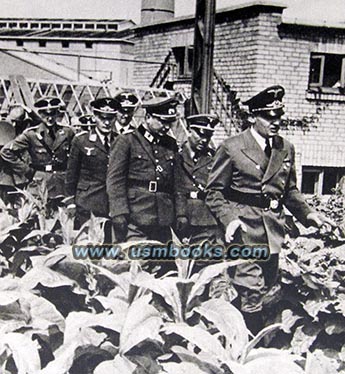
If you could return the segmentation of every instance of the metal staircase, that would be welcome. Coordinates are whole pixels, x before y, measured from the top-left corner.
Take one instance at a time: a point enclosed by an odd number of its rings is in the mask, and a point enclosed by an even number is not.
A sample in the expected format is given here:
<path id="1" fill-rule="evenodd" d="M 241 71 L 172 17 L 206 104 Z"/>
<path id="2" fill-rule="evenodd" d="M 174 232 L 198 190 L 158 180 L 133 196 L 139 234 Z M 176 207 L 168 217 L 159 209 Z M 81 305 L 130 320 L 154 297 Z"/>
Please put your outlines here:
<path id="1" fill-rule="evenodd" d="M 227 135 L 232 135 L 238 131 L 238 120 L 236 116 L 239 101 L 236 97 L 236 91 L 232 90 L 218 72 L 214 72 L 213 79 L 211 106 L 211 112 L 218 115 L 223 126 L 224 130 Z M 164 87 L 168 82 L 171 89 L 181 92 L 187 97 L 190 97 L 191 87 L 191 80 L 189 81 L 180 82 L 177 78 L 176 71 L 176 66 L 173 61 L 173 52 L 170 51 L 156 74 L 149 87 L 155 87 L 157 88 Z"/>

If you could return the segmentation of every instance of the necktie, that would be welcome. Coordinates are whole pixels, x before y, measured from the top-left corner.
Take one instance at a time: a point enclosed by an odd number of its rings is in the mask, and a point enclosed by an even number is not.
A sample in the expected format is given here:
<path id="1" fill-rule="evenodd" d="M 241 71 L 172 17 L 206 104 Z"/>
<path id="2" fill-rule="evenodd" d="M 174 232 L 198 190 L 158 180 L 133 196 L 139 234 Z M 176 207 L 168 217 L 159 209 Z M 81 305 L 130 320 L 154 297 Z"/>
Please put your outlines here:
<path id="1" fill-rule="evenodd" d="M 266 145 L 264 151 L 267 157 L 270 158 L 271 154 L 271 146 L 268 138 L 266 138 Z"/>
<path id="2" fill-rule="evenodd" d="M 104 146 L 107 152 L 109 152 L 110 147 L 110 143 L 109 138 L 110 137 L 106 136 L 104 138 Z"/>
<path id="3" fill-rule="evenodd" d="M 49 135 L 54 142 L 56 138 L 55 132 L 55 129 L 52 127 L 50 127 L 48 131 Z"/>

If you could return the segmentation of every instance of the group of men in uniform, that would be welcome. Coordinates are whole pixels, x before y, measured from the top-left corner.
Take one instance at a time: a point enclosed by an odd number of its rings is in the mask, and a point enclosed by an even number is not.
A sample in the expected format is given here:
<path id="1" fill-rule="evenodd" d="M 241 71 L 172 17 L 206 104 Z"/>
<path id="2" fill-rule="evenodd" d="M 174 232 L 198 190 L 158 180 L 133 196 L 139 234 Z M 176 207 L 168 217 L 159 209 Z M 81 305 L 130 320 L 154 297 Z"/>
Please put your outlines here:
<path id="1" fill-rule="evenodd" d="M 43 98 L 35 103 L 35 108 L 41 119 L 41 124 L 26 130 L 2 148 L 1 159 L 11 167 L 15 179 L 26 178 L 30 180 L 41 173 L 46 178 L 50 197 L 64 196 L 69 198 L 68 209 L 76 209 L 76 224 L 78 228 L 89 219 L 91 212 L 95 215 L 108 218 L 112 225 L 117 242 L 140 239 L 157 240 L 166 244 L 171 238 L 171 227 L 175 229 L 181 240 L 192 245 L 207 240 L 213 242 L 256 244 L 267 244 L 271 253 L 269 260 L 262 262 L 249 262 L 236 268 L 231 276 L 239 295 L 238 302 L 252 331 L 261 325 L 259 320 L 263 295 L 277 281 L 278 255 L 284 239 L 284 205 L 304 224 L 319 227 L 327 223 L 334 224 L 312 210 L 296 187 L 296 175 L 293 145 L 278 135 L 281 117 L 284 113 L 283 104 L 284 88 L 277 84 L 262 91 L 244 103 L 249 109 L 252 126 L 243 132 L 224 141 L 216 152 L 209 144 L 219 120 L 216 116 L 208 114 L 192 115 L 186 118 L 188 133 L 187 140 L 182 144 L 177 144 L 170 131 L 178 116 L 177 108 L 178 102 L 175 97 L 157 97 L 142 103 L 145 114 L 143 122 L 137 127 L 130 123 L 140 100 L 131 92 L 122 92 L 114 98 L 106 97 L 90 102 L 91 115 L 80 117 L 80 123 L 86 130 L 76 134 L 71 127 L 61 125 L 56 121 L 61 113 L 63 103 L 58 97 Z M 30 163 L 26 162 L 20 155 L 25 150 L 30 154 Z"/>

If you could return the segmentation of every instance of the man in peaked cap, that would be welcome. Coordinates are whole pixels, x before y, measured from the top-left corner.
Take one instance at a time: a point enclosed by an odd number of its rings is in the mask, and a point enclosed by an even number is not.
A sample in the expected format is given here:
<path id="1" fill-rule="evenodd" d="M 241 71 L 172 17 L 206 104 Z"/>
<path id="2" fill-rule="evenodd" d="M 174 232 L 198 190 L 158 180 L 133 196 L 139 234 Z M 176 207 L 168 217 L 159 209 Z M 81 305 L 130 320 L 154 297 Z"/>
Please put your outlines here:
<path id="1" fill-rule="evenodd" d="M 158 240 L 165 243 L 170 239 L 170 228 L 174 221 L 174 166 L 177 149 L 176 140 L 167 135 L 173 122 L 177 119 L 176 107 L 178 103 L 175 98 L 159 97 L 143 103 L 143 107 L 146 111 L 145 120 L 136 130 L 128 134 L 118 136 L 115 140 L 111 151 L 107 182 L 107 188 L 110 204 L 110 212 L 116 237 L 120 241 L 142 239 Z"/>
<path id="2" fill-rule="evenodd" d="M 285 220 L 283 205 L 304 225 L 320 227 L 326 224 L 334 225 L 333 222 L 319 215 L 308 205 L 296 186 L 295 153 L 293 145 L 279 135 L 280 119 L 284 112 L 283 96 L 285 89 L 278 85 L 269 87 L 242 104 L 248 105 L 253 125 L 243 132 L 226 140 L 217 151 L 208 182 L 206 202 L 224 228 L 226 242 L 243 244 L 247 246 L 266 246 L 271 254 L 267 261 L 256 261 L 237 266 L 233 275 L 233 282 L 239 294 L 238 302 L 250 330 L 255 333 L 262 328 L 262 312 L 264 296 L 276 283 L 278 276 L 278 258 L 285 236 L 284 228 Z"/>
<path id="3" fill-rule="evenodd" d="M 65 106 L 62 100 L 57 97 L 50 96 L 48 97 L 43 97 L 34 103 L 34 109 L 41 119 L 41 122 L 36 126 L 27 129 L 1 150 L 1 157 L 12 167 L 15 182 L 22 181 L 24 177 L 31 181 L 34 178 L 36 182 L 41 180 L 45 180 L 47 184 L 49 199 L 61 199 L 65 196 L 64 185 L 65 172 L 69 155 L 71 141 L 74 136 L 74 132 L 70 126 L 66 126 L 58 123 L 58 118 L 61 116 Z M 29 158 L 24 158 L 23 153 L 29 152 Z"/>
<path id="4" fill-rule="evenodd" d="M 66 177 L 66 192 L 70 198 L 68 208 L 71 210 L 76 209 L 75 227 L 78 228 L 90 218 L 92 212 L 95 216 L 102 217 L 108 217 L 109 211 L 108 197 L 106 191 L 106 178 L 109 159 L 109 151 L 114 138 L 113 127 L 118 107 L 116 100 L 112 98 L 101 98 L 90 102 L 90 108 L 94 115 L 83 116 L 80 120 L 89 127 L 87 131 L 82 131 L 75 136 L 72 143 L 70 155 L 68 162 Z"/>
<path id="5" fill-rule="evenodd" d="M 135 111 L 138 106 L 139 100 L 136 95 L 130 92 L 123 91 L 125 92 L 121 92 L 115 96 L 115 100 L 117 100 L 119 107 L 115 124 L 115 131 L 120 134 L 132 132 L 136 127 L 132 122 Z"/>
<path id="6" fill-rule="evenodd" d="M 10 166 L 0 157 L 0 197 L 5 204 L 11 203 L 13 204 L 15 200 L 15 195 L 10 193 L 15 191 L 15 187 L 23 187 L 25 180 L 25 178 L 22 182 L 22 184 L 16 185 L 14 180 Z M 15 139 L 15 127 L 9 122 L 4 120 L 0 120 L 0 149 L 5 145 L 11 141 Z"/>
<path id="7" fill-rule="evenodd" d="M 219 122 L 218 116 L 208 114 L 200 114 L 198 115 L 192 115 L 186 118 L 189 131 L 188 139 L 185 143 L 181 145 L 177 159 L 175 176 L 177 193 L 176 203 L 177 231 L 181 239 L 187 237 L 190 244 L 202 243 L 204 240 L 215 241 L 217 230 L 217 222 L 210 211 L 205 202 L 205 190 L 208 177 L 212 164 L 215 151 L 209 145 L 215 127 Z"/>

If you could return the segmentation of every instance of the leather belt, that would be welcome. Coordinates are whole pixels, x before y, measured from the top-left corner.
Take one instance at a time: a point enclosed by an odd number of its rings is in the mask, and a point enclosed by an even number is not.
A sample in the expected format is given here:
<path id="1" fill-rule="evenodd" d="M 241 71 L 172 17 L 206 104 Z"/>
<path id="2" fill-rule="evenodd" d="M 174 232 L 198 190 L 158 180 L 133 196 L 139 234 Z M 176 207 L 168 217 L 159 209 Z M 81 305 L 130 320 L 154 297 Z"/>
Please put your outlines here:
<path id="1" fill-rule="evenodd" d="M 194 199 L 205 200 L 206 196 L 206 193 L 202 191 L 191 191 L 187 193 L 186 194 L 186 198 L 189 199 Z"/>
<path id="2" fill-rule="evenodd" d="M 276 199 L 272 199 L 261 194 L 247 193 L 241 192 L 230 188 L 226 197 L 228 200 L 241 203 L 246 205 L 253 206 L 265 209 L 278 210 L 276 209 L 281 208 L 281 202 Z"/>
<path id="3" fill-rule="evenodd" d="M 159 182 L 155 180 L 155 181 L 138 180 L 134 179 L 129 179 L 128 182 L 128 188 L 135 187 L 141 187 L 146 189 L 150 192 L 162 192 L 172 194 L 173 192 L 172 187 L 167 185 L 159 184 Z"/>

